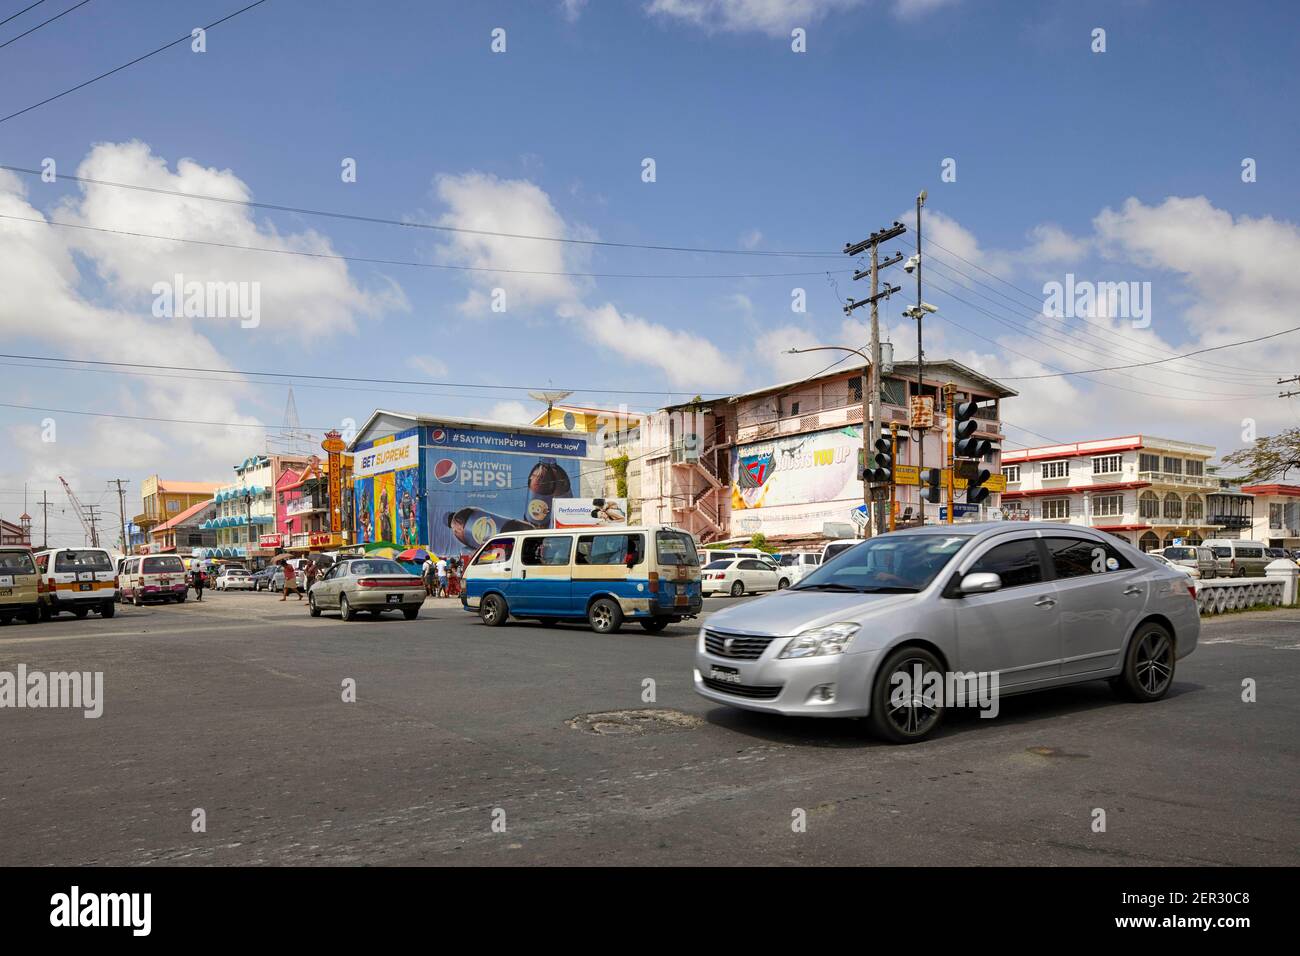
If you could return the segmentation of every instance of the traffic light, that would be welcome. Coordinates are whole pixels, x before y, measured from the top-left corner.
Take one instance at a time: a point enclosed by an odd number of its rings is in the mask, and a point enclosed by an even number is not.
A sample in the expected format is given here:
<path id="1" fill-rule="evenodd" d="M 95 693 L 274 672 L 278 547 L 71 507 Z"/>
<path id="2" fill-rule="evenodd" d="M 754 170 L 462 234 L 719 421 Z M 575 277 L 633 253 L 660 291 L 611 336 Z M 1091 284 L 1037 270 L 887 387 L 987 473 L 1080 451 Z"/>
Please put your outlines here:
<path id="1" fill-rule="evenodd" d="M 991 478 L 990 470 L 982 468 L 977 468 L 972 476 L 968 478 L 966 490 L 967 504 L 977 505 L 985 501 L 990 496 L 990 490 L 983 485 Z"/>
<path id="2" fill-rule="evenodd" d="M 943 473 L 941 469 L 931 468 L 921 473 L 920 477 L 922 489 L 928 502 L 935 504 L 940 503 L 943 480 Z"/>
<path id="3" fill-rule="evenodd" d="M 866 483 L 890 485 L 894 479 L 893 443 L 902 444 L 907 438 L 906 434 L 898 434 L 895 439 L 883 436 L 875 441 L 875 467 L 865 467 L 861 476 Z"/>
<path id="4" fill-rule="evenodd" d="M 953 453 L 954 457 L 963 458 L 982 459 L 988 457 L 992 450 L 992 443 L 987 439 L 974 438 L 974 434 L 978 428 L 978 423 L 975 419 L 977 401 L 958 402 L 954 407 L 954 444 Z"/>

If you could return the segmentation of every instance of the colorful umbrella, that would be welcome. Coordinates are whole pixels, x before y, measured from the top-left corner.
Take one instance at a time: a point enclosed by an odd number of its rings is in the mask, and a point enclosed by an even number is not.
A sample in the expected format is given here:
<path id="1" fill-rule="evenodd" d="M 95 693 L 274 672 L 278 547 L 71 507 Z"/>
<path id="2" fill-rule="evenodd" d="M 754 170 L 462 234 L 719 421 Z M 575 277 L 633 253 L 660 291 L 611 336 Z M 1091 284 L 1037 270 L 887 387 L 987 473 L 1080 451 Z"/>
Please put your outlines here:
<path id="1" fill-rule="evenodd" d="M 384 546 L 369 548 L 367 551 L 367 556 L 383 558 L 393 558 L 397 555 L 396 548 Z"/>
<path id="2" fill-rule="evenodd" d="M 397 560 L 404 561 L 422 562 L 428 559 L 437 560 L 436 556 L 425 549 L 417 547 L 415 548 L 409 548 L 401 552 L 397 556 Z"/>

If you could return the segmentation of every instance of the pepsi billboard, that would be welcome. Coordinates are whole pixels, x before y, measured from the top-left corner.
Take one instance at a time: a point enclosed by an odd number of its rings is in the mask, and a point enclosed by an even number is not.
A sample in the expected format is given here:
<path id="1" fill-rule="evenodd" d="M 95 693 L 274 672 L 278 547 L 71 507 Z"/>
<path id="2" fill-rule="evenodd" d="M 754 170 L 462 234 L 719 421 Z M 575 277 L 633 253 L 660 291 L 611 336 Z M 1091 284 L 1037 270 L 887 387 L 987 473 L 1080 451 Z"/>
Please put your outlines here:
<path id="1" fill-rule="evenodd" d="M 586 461 L 587 440 L 567 435 L 549 436 L 465 429 L 438 425 L 427 427 L 424 451 L 425 497 L 429 528 L 429 547 L 438 555 L 475 551 L 495 534 L 553 527 L 554 500 L 582 494 L 583 487 L 603 482 L 600 464 Z"/>

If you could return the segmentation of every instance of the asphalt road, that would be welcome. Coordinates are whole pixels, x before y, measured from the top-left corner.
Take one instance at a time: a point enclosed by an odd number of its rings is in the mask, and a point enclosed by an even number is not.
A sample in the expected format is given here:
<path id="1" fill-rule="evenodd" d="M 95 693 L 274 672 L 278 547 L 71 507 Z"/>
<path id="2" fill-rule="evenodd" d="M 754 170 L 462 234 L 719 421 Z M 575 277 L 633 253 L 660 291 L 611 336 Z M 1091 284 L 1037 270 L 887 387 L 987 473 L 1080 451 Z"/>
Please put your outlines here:
<path id="1" fill-rule="evenodd" d="M 1154 705 L 1120 704 L 1101 683 L 1005 700 L 997 720 L 957 713 L 934 740 L 903 748 L 877 743 L 860 722 L 781 719 L 718 707 L 694 695 L 690 680 L 695 621 L 649 636 L 637 628 L 602 638 L 578 626 L 485 628 L 451 601 L 426 606 L 419 621 L 310 619 L 304 606 L 265 594 L 209 594 L 204 603 L 121 609 L 116 617 L 0 627 L 0 671 L 103 671 L 105 702 L 98 720 L 74 710 L 0 709 L 0 864 L 896 864 L 1167 865 L 1300 863 L 1296 729 L 1300 724 L 1300 611 L 1237 615 L 1206 622 L 1199 650 L 1180 664 L 1172 694 Z M 1257 682 L 1258 703 L 1240 700 L 1245 678 Z M 1106 832 L 1093 832 L 1096 808 L 1106 811 Z M 206 833 L 191 829 L 196 808 L 205 813 Z M 355 681 L 356 702 L 341 699 L 348 679 Z M 645 680 L 654 680 L 654 702 L 643 701 Z M 710 598 L 706 614 L 731 602 Z"/>

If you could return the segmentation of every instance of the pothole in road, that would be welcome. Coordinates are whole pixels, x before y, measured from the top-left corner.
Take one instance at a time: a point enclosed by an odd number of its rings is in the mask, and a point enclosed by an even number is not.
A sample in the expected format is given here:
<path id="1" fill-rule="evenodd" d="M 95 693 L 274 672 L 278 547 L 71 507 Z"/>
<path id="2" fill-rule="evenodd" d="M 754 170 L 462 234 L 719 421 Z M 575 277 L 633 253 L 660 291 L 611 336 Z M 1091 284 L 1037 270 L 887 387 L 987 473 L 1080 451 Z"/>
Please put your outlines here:
<path id="1" fill-rule="evenodd" d="M 677 731 L 694 729 L 705 723 L 701 718 L 671 709 L 635 709 L 581 714 L 565 722 L 572 729 L 592 734 L 613 736 L 620 735 L 637 735 L 650 732 Z"/>

